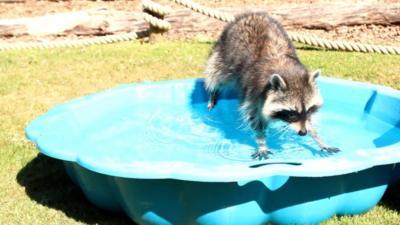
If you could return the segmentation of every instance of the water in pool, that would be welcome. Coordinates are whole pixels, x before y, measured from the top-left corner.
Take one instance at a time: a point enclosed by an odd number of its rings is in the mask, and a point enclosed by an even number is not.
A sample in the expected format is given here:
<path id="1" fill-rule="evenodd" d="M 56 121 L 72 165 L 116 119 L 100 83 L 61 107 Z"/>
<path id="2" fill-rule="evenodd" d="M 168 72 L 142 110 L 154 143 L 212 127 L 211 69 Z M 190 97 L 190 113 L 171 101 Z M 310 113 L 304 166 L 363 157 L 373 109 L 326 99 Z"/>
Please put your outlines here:
<path id="1" fill-rule="evenodd" d="M 87 132 L 95 135 L 86 138 L 86 142 L 91 148 L 85 153 L 90 154 L 96 153 L 97 158 L 106 161 L 130 162 L 135 161 L 182 161 L 194 163 L 213 164 L 247 162 L 255 161 L 250 157 L 256 146 L 252 132 L 243 122 L 238 111 L 238 99 L 221 99 L 211 113 L 207 111 L 206 102 L 178 104 L 146 104 L 145 108 L 137 104 L 135 108 L 128 105 L 124 110 L 119 110 L 119 114 L 112 114 L 115 118 L 112 124 L 105 123 L 101 126 L 95 126 L 96 132 Z M 327 144 L 340 148 L 342 152 L 331 154 L 321 151 L 310 136 L 300 137 L 283 122 L 271 122 L 267 131 L 268 145 L 273 154 L 269 156 L 271 160 L 289 160 L 293 161 L 323 157 L 332 157 L 359 149 L 380 147 L 387 144 L 382 139 L 382 134 L 392 129 L 398 129 L 375 118 L 366 114 L 353 113 L 348 108 L 341 110 L 336 108 L 339 107 L 333 103 L 329 104 L 316 114 L 314 120 L 315 126 Z M 109 149 L 113 149 L 113 155 L 109 154 Z"/>

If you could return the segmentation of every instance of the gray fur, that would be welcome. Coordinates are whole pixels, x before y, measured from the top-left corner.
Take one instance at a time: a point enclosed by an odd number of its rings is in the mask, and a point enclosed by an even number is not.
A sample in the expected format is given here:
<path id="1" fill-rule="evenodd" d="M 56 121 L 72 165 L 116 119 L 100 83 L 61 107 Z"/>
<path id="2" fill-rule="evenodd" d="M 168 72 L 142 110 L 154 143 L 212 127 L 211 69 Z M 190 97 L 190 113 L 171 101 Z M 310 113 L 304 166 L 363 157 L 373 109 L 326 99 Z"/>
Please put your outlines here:
<path id="1" fill-rule="evenodd" d="M 318 74 L 310 74 L 300 61 L 292 44 L 287 34 L 280 24 L 265 13 L 246 13 L 236 17 L 235 21 L 227 25 L 212 50 L 207 63 L 205 84 L 210 96 L 208 107 L 210 111 L 217 103 L 218 91 L 225 86 L 231 86 L 237 90 L 240 97 L 241 109 L 245 120 L 255 132 L 259 150 L 254 157 L 264 158 L 269 153 L 266 146 L 265 135 L 268 120 L 274 117 L 276 111 L 289 110 L 298 112 L 302 116 L 301 130 L 305 131 L 306 121 L 310 120 L 307 110 L 315 104 L 317 108 L 323 103 L 314 80 Z"/>

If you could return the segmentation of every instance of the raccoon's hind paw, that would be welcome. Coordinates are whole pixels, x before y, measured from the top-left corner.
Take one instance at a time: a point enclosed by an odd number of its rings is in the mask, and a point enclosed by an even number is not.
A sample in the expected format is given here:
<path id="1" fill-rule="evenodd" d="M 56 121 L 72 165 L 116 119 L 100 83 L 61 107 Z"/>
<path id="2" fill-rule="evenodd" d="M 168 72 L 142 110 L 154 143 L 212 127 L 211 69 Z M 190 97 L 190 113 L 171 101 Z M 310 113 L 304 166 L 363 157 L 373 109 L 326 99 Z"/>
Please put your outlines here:
<path id="1" fill-rule="evenodd" d="M 256 151 L 258 152 L 256 152 L 251 155 L 252 159 L 256 159 L 260 160 L 264 159 L 268 159 L 268 155 L 272 154 L 274 153 L 270 152 L 267 148 L 261 148 Z"/>
<path id="2" fill-rule="evenodd" d="M 340 149 L 336 147 L 324 146 L 320 148 L 322 149 L 322 150 L 327 152 L 330 153 L 336 153 L 340 152 Z"/>

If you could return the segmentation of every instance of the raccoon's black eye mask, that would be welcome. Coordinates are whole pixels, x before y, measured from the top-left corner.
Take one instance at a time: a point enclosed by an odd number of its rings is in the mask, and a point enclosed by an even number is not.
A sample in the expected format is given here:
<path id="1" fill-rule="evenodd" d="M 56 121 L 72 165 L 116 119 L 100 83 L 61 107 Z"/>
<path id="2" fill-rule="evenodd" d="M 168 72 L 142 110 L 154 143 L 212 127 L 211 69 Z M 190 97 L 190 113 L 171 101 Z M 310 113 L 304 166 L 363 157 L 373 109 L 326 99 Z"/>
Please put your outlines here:
<path id="1" fill-rule="evenodd" d="M 273 118 L 282 120 L 290 123 L 299 121 L 301 119 L 301 115 L 297 111 L 291 110 L 283 110 L 273 113 L 272 116 Z"/>
<path id="2" fill-rule="evenodd" d="M 317 112 L 318 111 L 320 106 L 314 105 L 312 106 L 307 110 L 307 114 L 310 115 L 313 113 Z"/>
<path id="3" fill-rule="evenodd" d="M 318 111 L 319 107 L 315 105 L 311 106 L 306 112 L 298 112 L 294 110 L 284 110 L 278 111 L 273 113 L 271 117 L 273 118 L 282 120 L 287 122 L 290 123 L 296 122 L 301 120 L 305 120 L 314 113 Z"/>

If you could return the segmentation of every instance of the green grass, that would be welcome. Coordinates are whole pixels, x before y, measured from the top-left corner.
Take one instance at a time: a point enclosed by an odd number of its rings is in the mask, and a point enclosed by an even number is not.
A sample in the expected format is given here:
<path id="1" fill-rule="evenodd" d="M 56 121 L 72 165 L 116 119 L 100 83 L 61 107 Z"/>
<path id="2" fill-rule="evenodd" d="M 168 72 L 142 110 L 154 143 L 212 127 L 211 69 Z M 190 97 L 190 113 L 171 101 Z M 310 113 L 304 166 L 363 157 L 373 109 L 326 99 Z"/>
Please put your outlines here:
<path id="1" fill-rule="evenodd" d="M 126 83 L 139 82 L 146 80 L 161 80 L 203 76 L 201 75 L 211 43 L 162 41 L 155 44 L 141 44 L 137 42 L 69 49 L 35 50 L 0 52 L 0 211 L 0 224 L 129 224 L 130 220 L 124 215 L 100 210 L 88 203 L 79 189 L 68 180 L 60 162 L 37 154 L 35 147 L 27 141 L 24 135 L 24 127 L 33 119 L 55 105 L 80 96 L 85 95 Z M 311 69 L 321 68 L 324 74 L 348 79 L 365 81 L 387 85 L 400 90 L 400 57 L 372 54 L 329 52 L 305 48 L 298 51 L 302 61 Z M 349 217 L 334 217 L 324 224 L 398 224 L 400 217 L 399 213 L 400 203 L 399 191 L 393 189 L 379 205 L 364 215 Z"/>

